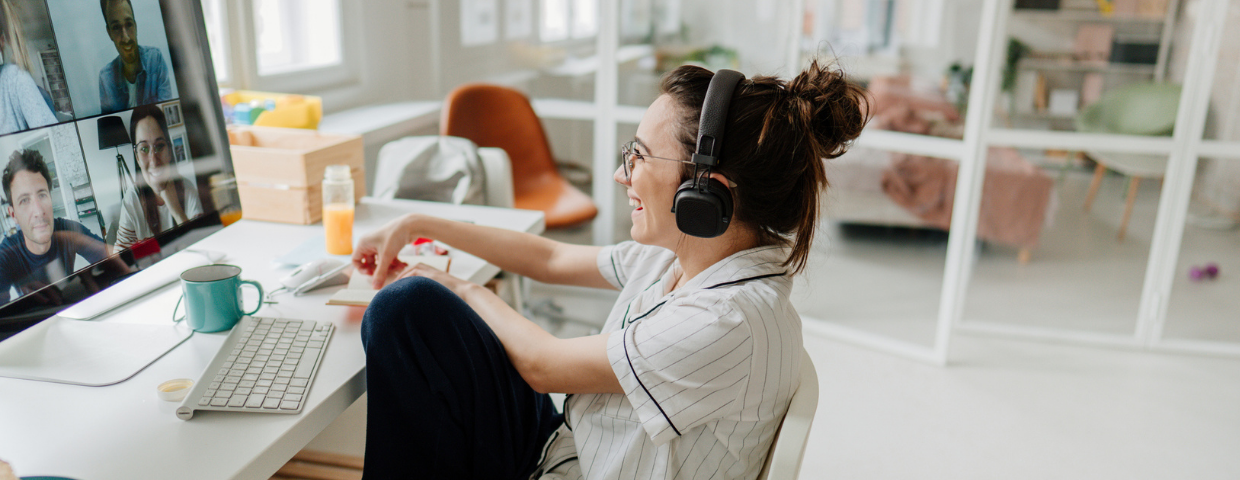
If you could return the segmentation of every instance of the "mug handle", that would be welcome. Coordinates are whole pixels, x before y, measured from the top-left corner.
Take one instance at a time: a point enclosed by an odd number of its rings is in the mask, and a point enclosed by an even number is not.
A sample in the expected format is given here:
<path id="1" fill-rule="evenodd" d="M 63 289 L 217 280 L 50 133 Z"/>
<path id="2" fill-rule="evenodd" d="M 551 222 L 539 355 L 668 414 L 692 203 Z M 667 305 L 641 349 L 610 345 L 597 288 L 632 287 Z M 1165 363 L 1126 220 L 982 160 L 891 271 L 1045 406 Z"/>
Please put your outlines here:
<path id="1" fill-rule="evenodd" d="M 172 313 L 172 322 L 177 323 L 185 319 L 185 316 L 177 317 L 177 312 L 181 304 L 184 299 L 184 293 L 179 297 L 173 312 Z"/>
<path id="2" fill-rule="evenodd" d="M 254 311 L 246 312 L 243 314 L 249 316 L 255 314 L 258 310 L 262 308 L 263 304 L 263 300 L 264 292 L 262 286 L 258 282 L 247 280 L 241 280 L 241 283 L 250 285 L 256 288 L 258 292 L 258 301 Z"/>

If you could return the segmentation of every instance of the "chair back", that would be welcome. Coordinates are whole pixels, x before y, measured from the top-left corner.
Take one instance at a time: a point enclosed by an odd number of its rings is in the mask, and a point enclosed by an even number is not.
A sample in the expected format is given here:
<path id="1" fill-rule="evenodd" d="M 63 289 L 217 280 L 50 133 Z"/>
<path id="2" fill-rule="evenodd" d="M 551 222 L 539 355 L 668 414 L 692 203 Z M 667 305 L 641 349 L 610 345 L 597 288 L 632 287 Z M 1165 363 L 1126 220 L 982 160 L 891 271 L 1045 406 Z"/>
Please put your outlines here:
<path id="1" fill-rule="evenodd" d="M 540 121 L 525 95 L 514 89 L 496 85 L 473 83 L 460 86 L 449 93 L 442 111 L 440 134 L 468 138 L 480 147 L 492 147 L 504 149 L 511 162 L 515 196 L 520 197 L 529 191 L 545 187 L 549 183 L 560 179 L 548 141 Z"/>
<path id="2" fill-rule="evenodd" d="M 1178 85 L 1166 83 L 1133 83 L 1118 87 L 1108 92 L 1096 102 L 1084 108 L 1075 119 L 1078 132 L 1142 135 L 1171 135 L 1174 126 L 1180 98 L 1181 89 Z"/>
<path id="3" fill-rule="evenodd" d="M 763 480 L 773 479 L 793 480 L 798 477 L 802 463 L 810 429 L 816 412 L 818 401 L 818 381 L 816 372 L 808 352 L 803 350 L 799 387 L 792 397 L 787 413 L 782 421 L 758 479 Z"/>

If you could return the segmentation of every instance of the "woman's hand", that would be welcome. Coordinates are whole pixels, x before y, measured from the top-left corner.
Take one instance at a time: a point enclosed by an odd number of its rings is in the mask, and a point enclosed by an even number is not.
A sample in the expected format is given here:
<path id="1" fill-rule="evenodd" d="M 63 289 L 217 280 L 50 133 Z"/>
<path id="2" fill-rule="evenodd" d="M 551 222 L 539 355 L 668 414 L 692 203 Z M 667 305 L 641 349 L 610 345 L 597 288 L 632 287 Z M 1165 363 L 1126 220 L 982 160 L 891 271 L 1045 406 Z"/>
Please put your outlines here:
<path id="1" fill-rule="evenodd" d="M 378 289 L 383 287 L 391 271 L 403 271 L 407 266 L 396 257 L 399 252 L 405 245 L 409 244 L 417 237 L 414 232 L 419 215 L 411 214 L 391 221 L 384 226 L 361 237 L 354 249 L 352 263 L 357 270 L 373 277 L 373 288 Z"/>
<path id="2" fill-rule="evenodd" d="M 167 206 L 176 224 L 181 224 L 188 220 L 183 207 L 181 200 L 177 194 L 177 190 L 171 182 L 162 183 L 162 188 L 156 192 L 158 200 L 161 204 Z"/>
<path id="3" fill-rule="evenodd" d="M 445 286 L 458 296 L 468 301 L 467 295 L 477 284 L 464 280 L 432 267 L 419 263 L 417 263 L 411 266 L 405 267 L 397 277 L 397 279 L 418 276 L 427 278 L 435 281 Z"/>

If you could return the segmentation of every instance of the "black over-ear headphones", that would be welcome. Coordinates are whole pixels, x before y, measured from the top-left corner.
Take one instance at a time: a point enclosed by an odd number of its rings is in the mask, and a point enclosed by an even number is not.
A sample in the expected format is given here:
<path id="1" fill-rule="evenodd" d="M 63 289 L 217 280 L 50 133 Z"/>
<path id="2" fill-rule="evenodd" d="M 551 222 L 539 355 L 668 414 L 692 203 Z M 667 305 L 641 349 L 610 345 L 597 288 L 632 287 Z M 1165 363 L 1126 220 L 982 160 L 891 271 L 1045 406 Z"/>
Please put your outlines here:
<path id="1" fill-rule="evenodd" d="M 729 105 L 736 86 L 746 76 L 734 70 L 721 69 L 716 72 L 710 82 L 702 108 L 696 150 L 692 157 L 694 168 L 693 177 L 681 184 L 675 195 L 672 208 L 679 230 L 694 237 L 711 238 L 721 235 L 727 230 L 733 211 L 733 199 L 727 187 L 720 181 L 710 178 L 711 168 L 718 164 Z"/>

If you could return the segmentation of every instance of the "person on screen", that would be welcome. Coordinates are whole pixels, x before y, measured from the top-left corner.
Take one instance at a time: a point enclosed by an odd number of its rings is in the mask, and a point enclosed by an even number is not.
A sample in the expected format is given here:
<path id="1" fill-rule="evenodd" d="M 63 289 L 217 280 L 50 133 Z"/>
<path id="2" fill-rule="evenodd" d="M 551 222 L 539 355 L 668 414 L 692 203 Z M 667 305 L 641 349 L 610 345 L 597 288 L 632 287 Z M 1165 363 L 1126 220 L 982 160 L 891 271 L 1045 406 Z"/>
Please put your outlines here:
<path id="1" fill-rule="evenodd" d="M 171 228 L 203 213 L 201 201 L 194 183 L 181 175 L 172 161 L 172 154 L 167 124 L 163 110 L 155 105 L 146 105 L 134 108 L 130 121 L 130 135 L 134 142 L 135 184 L 124 193 L 115 246 L 125 247 Z"/>
<path id="2" fill-rule="evenodd" d="M 99 81 L 101 113 L 106 114 L 138 106 L 172 99 L 171 86 L 168 70 L 160 48 L 143 46 L 137 44 L 137 26 L 134 18 L 132 6 L 129 0 L 100 0 L 108 34 L 119 55 L 101 69 Z"/>
<path id="3" fill-rule="evenodd" d="M 0 134 L 6 134 L 57 123 L 49 103 L 30 74 L 31 68 L 20 16 L 11 0 L 0 0 L 0 52 L 7 53 L 0 68 Z"/>
<path id="4" fill-rule="evenodd" d="M 9 202 L 6 208 L 8 215 L 13 218 L 19 227 L 18 231 L 0 241 L 0 305 L 10 300 L 10 287 L 16 287 L 19 295 L 34 291 L 58 281 L 72 273 L 76 257 L 80 255 L 93 264 L 101 261 L 109 254 L 104 241 L 78 222 L 53 216 L 52 183 L 50 172 L 41 154 L 36 150 L 25 149 L 12 152 L 2 178 L 5 197 Z"/>

